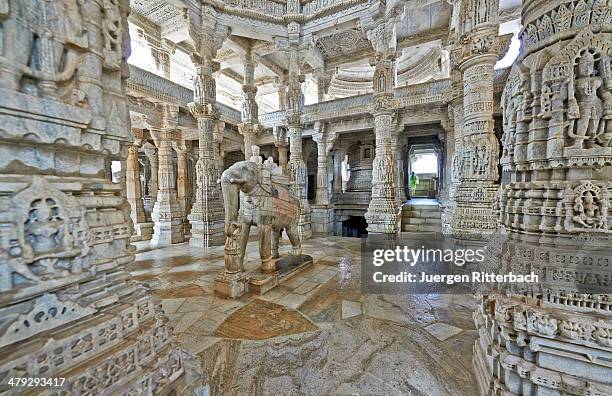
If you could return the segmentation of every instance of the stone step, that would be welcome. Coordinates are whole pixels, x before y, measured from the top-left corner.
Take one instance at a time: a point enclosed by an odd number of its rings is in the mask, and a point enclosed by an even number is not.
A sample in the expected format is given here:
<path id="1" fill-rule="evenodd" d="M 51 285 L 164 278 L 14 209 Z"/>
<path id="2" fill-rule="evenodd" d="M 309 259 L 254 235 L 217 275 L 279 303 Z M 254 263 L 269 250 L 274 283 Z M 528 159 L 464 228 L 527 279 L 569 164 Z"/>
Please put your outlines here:
<path id="1" fill-rule="evenodd" d="M 441 223 L 441 219 L 439 218 L 427 218 L 412 217 L 408 218 L 403 218 L 403 223 L 408 224 L 412 224 L 416 225 L 421 224 L 425 224 L 440 225 Z"/>
<path id="2" fill-rule="evenodd" d="M 417 224 L 419 225 L 411 224 L 402 224 L 402 231 L 405 232 L 442 232 L 442 229 L 440 224 L 436 225 L 432 224 Z"/>
<path id="3" fill-rule="evenodd" d="M 421 205 L 405 204 L 403 207 L 404 210 L 408 210 L 409 211 L 413 210 L 426 211 L 428 212 L 433 211 L 439 211 L 439 205 Z"/>
<path id="4" fill-rule="evenodd" d="M 420 218 L 439 218 L 440 216 L 440 211 L 431 211 L 409 210 L 403 210 L 402 215 L 403 218 L 419 217 Z"/>

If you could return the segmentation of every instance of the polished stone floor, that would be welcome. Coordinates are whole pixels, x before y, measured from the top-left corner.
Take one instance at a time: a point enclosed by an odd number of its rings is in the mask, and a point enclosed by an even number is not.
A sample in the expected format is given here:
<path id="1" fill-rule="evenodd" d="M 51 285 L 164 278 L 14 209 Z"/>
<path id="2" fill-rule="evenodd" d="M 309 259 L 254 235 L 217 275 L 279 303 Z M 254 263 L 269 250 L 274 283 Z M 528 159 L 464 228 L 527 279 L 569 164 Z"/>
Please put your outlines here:
<path id="1" fill-rule="evenodd" d="M 303 243 L 304 253 L 313 256 L 314 265 L 262 296 L 247 294 L 235 302 L 213 295 L 212 288 L 215 275 L 223 269 L 223 247 L 214 247 L 206 250 L 183 244 L 151 250 L 141 243 L 134 263 L 129 268 L 135 280 L 146 282 L 160 299 L 184 353 L 191 390 L 203 395 L 366 395 L 476 395 L 472 368 L 472 347 L 477 335 L 471 316 L 475 306 L 474 297 L 466 295 L 373 295 L 360 293 L 360 239 L 318 236 Z M 258 266 L 257 242 L 253 239 L 248 246 L 247 270 Z M 286 241 L 281 247 L 281 254 L 290 250 Z"/>

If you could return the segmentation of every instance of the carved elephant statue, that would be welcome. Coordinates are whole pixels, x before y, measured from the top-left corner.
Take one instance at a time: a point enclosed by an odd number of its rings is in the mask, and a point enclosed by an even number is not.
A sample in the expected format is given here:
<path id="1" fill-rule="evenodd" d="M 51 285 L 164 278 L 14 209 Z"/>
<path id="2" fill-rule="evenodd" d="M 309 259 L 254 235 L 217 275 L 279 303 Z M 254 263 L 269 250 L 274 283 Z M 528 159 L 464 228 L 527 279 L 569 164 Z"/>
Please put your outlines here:
<path id="1" fill-rule="evenodd" d="M 276 268 L 274 258 L 279 258 L 278 244 L 283 228 L 288 236 L 293 248 L 292 255 L 301 256 L 301 243 L 298 231 L 298 223 L 300 207 L 299 201 L 289 193 L 288 184 L 283 183 L 284 176 L 273 174 L 274 169 L 279 167 L 268 161 L 262 164 L 252 161 L 241 161 L 236 163 L 223 172 L 220 179 L 224 199 L 225 217 L 225 233 L 227 240 L 236 239 L 238 251 L 237 263 L 231 264 L 232 268 L 228 268 L 228 262 L 226 258 L 226 271 L 230 272 L 243 271 L 244 257 L 251 225 L 257 225 L 259 232 L 259 248 L 263 272 L 273 272 Z M 242 200 L 239 198 L 242 191 Z"/>

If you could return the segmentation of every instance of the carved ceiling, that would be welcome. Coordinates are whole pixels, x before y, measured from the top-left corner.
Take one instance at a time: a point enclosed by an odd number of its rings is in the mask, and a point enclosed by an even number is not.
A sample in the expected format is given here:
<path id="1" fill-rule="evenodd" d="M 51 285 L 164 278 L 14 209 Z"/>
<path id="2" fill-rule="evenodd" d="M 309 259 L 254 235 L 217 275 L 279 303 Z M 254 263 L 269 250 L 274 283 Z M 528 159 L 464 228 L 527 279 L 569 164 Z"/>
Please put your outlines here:
<path id="1" fill-rule="evenodd" d="M 340 31 L 332 35 L 317 39 L 315 45 L 321 52 L 324 58 L 330 58 L 350 55 L 356 52 L 362 51 L 367 49 L 371 50 L 372 47 L 364 33 L 356 29 L 350 29 L 348 30 Z"/>
<path id="2" fill-rule="evenodd" d="M 374 51 L 362 28 L 370 13 L 374 2 L 370 0 L 300 0 L 300 11 L 303 15 L 302 48 L 303 72 L 306 78 L 303 88 L 307 104 L 317 101 L 317 76 L 322 72 L 332 77 L 328 97 L 342 97 L 371 92 L 372 69 L 368 62 Z M 245 48 L 250 47 L 256 61 L 255 78 L 258 89 L 257 98 L 261 114 L 278 109 L 278 82 L 286 76 L 288 65 L 288 56 L 278 45 L 277 39 L 286 40 L 286 22 L 281 15 L 287 12 L 287 2 L 280 0 L 221 0 L 214 3 L 219 10 L 218 22 L 230 28 L 231 35 L 217 52 L 216 60 L 222 65 L 217 75 L 217 99 L 229 106 L 240 108 L 244 69 L 242 62 Z M 453 7 L 448 0 L 399 0 L 405 3 L 405 15 L 396 26 L 398 57 L 398 87 L 447 77 L 448 70 L 444 68 L 447 54 L 442 50 L 448 37 Z M 152 37 L 165 38 L 175 43 L 177 48 L 171 59 L 170 80 L 189 88 L 195 71 L 189 55 L 193 44 L 185 27 L 189 15 L 197 12 L 201 0 L 129 0 L 132 14 L 130 21 Z M 146 42 L 133 36 L 133 55 L 129 63 L 159 75 L 159 67 L 151 57 Z M 521 0 L 500 0 L 500 15 L 513 22 L 519 17 L 515 11 L 520 8 Z"/>
<path id="3" fill-rule="evenodd" d="M 171 4 L 166 0 L 130 0 L 130 7 L 132 12 L 135 12 L 144 17 L 157 24 L 161 24 L 179 15 L 181 11 Z"/>

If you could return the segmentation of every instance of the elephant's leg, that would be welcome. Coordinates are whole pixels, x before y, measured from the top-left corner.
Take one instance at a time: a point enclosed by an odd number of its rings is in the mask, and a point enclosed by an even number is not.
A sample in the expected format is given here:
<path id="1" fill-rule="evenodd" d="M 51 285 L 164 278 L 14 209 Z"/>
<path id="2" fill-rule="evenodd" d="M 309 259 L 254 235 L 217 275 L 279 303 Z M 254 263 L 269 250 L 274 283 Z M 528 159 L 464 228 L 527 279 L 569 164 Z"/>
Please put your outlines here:
<path id="1" fill-rule="evenodd" d="M 271 238 L 272 238 L 271 242 L 272 256 L 274 258 L 279 258 L 279 241 L 281 233 L 281 230 L 278 230 L 273 228 Z"/>
<path id="2" fill-rule="evenodd" d="M 271 246 L 271 225 L 267 224 L 259 224 L 258 226 L 259 230 L 260 246 L 259 245 L 260 256 L 262 263 L 262 270 L 265 272 L 271 272 L 276 270 L 275 262 L 272 258 L 272 255 L 270 250 Z"/>
<path id="3" fill-rule="evenodd" d="M 249 222 L 242 222 L 241 225 L 241 230 L 239 240 L 239 265 L 241 270 L 244 270 L 244 261 L 246 250 L 247 245 L 249 237 L 251 225 Z"/>
<path id="4" fill-rule="evenodd" d="M 295 256 L 299 256 L 302 254 L 301 243 L 297 224 L 294 224 L 287 227 L 286 230 L 288 236 L 292 246 L 292 254 Z"/>

